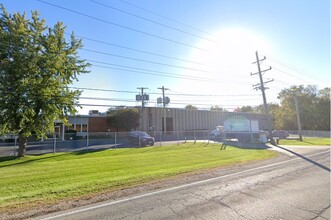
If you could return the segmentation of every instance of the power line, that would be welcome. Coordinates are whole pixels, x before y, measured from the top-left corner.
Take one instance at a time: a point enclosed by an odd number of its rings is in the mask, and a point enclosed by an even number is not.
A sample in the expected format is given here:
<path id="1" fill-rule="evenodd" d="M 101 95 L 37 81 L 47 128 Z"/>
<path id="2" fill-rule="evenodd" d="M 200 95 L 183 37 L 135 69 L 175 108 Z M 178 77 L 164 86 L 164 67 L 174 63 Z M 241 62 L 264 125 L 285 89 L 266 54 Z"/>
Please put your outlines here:
<path id="1" fill-rule="evenodd" d="M 253 94 L 239 94 L 233 95 L 215 94 L 188 94 L 176 93 L 172 93 L 168 95 L 181 96 L 194 96 L 192 97 L 199 96 L 203 97 L 205 96 L 210 97 L 208 96 L 223 97 L 240 97 L 255 96 L 259 96 L 261 95 Z M 84 90 L 97 91 L 108 92 L 127 93 L 138 93 L 135 91 L 121 90 L 103 89 L 95 88 L 79 87 L 71 86 L 68 88 L 79 90 Z M 148 94 L 153 94 L 162 95 L 162 93 L 151 92 Z"/>
<path id="2" fill-rule="evenodd" d="M 120 48 L 128 50 L 137 52 L 146 54 L 160 57 L 169 59 L 176 60 L 189 63 L 205 66 L 205 64 L 198 62 L 185 59 L 164 55 L 156 53 L 143 50 L 141 50 L 129 47 L 116 44 L 90 38 L 84 36 L 78 35 L 74 35 L 75 37 L 80 38 L 86 40 L 92 41 L 98 43 L 111 46 Z M 70 33 L 66 33 L 64 34 L 71 35 Z"/>
<path id="3" fill-rule="evenodd" d="M 121 9 L 105 4 L 94 0 L 90 0 L 90 1 L 100 5 L 111 9 L 128 15 L 141 19 L 145 21 L 147 21 L 154 24 L 160 25 L 160 26 L 168 28 L 185 34 L 198 38 L 212 42 L 215 42 L 216 44 L 216 41 L 203 37 L 200 36 L 183 30 L 158 22 L 155 21 L 144 17 L 136 14 L 131 13 Z"/>
<path id="4" fill-rule="evenodd" d="M 137 100 L 133 99 L 125 98 L 108 98 L 102 97 L 82 96 L 73 96 L 75 102 L 83 100 L 105 101 L 118 102 L 134 102 L 136 103 L 141 101 Z M 177 100 L 172 102 L 172 104 L 177 105 L 184 105 L 191 104 L 200 106 L 207 105 L 215 105 L 215 103 L 205 103 L 201 103 L 201 100 Z M 70 95 L 48 94 L 30 94 L 34 97 L 52 98 L 72 97 Z M 137 92 L 135 91 L 120 91 L 114 90 L 117 92 L 133 93 L 137 94 Z M 149 101 L 149 99 L 147 103 L 151 104 L 158 104 L 158 102 L 156 101 Z M 224 106 L 238 106 L 238 104 L 227 104 L 225 105 L 221 105 Z M 10 92 L 2 92 L 2 94 L 10 94 Z M 100 89 L 92 89 L 95 90 L 102 90 Z M 209 101 L 210 102 L 214 100 L 212 100 L 207 100 Z M 62 103 L 65 104 L 69 104 L 69 102 L 67 103 Z M 208 101 L 204 100 L 202 101 Z"/>
<path id="5" fill-rule="evenodd" d="M 114 69 L 126 71 L 130 71 L 134 72 L 143 73 L 151 75 L 156 75 L 174 78 L 190 79 L 195 80 L 206 81 L 210 81 L 214 79 L 209 78 L 197 77 L 181 74 L 172 73 L 168 72 L 152 70 L 148 69 L 134 67 L 130 66 L 122 65 L 111 63 L 106 62 L 98 61 L 88 59 L 85 61 L 87 61 L 95 63 L 102 64 L 106 65 L 120 67 L 125 68 L 127 69 L 111 68 L 110 66 L 109 69 Z M 94 66 L 106 68 L 108 68 L 107 66 L 92 65 Z M 152 74 L 154 73 L 159 73 L 157 74 Z M 144 72 L 139 72 L 142 71 Z"/>
<path id="6" fill-rule="evenodd" d="M 301 75 L 303 75 L 310 78 L 311 79 L 324 83 L 326 82 L 323 82 L 317 79 L 312 77 L 312 75 L 315 75 L 313 74 L 308 74 L 298 70 L 291 66 L 285 63 L 284 63 L 273 57 L 269 58 L 271 57 L 268 54 L 268 59 L 287 68 L 288 69 L 289 69 Z M 285 73 L 284 71 L 278 70 L 280 71 Z"/>
<path id="7" fill-rule="evenodd" d="M 193 78 L 187 77 L 177 76 L 173 76 L 162 74 L 153 73 L 140 71 L 127 69 L 115 68 L 106 66 L 98 65 L 94 65 L 92 66 L 103 68 L 115 70 L 118 70 L 127 72 L 131 72 L 144 74 L 149 75 L 161 76 L 171 78 L 185 79 L 190 80 L 204 81 L 213 82 L 212 80 L 200 79 Z"/>
<path id="8" fill-rule="evenodd" d="M 273 67 L 274 69 L 278 71 L 288 75 L 294 78 L 305 82 L 309 84 L 312 83 L 304 79 L 298 77 L 294 75 L 289 73 L 277 68 Z"/>
<path id="9" fill-rule="evenodd" d="M 103 89 L 95 88 L 79 87 L 71 86 L 67 88 L 69 88 L 79 90 L 87 90 L 94 91 L 107 92 L 111 92 L 126 93 L 138 93 L 135 91 L 119 90 Z"/>
<path id="10" fill-rule="evenodd" d="M 206 70 L 203 70 L 199 69 L 186 67 L 175 65 L 168 64 L 152 61 L 144 59 L 140 59 L 126 56 L 124 56 L 116 54 L 108 53 L 95 50 L 88 49 L 82 48 L 79 49 L 82 50 L 91 52 L 105 55 L 110 56 L 118 57 L 120 58 L 132 60 L 136 61 L 149 63 L 159 65 L 171 67 L 176 68 L 185 69 L 199 72 L 212 73 Z"/>
<path id="11" fill-rule="evenodd" d="M 223 95 L 217 94 L 193 94 L 177 93 L 173 93 L 170 95 L 185 96 L 190 96 L 207 97 L 236 97 L 240 96 L 244 97 L 249 96 L 259 96 L 261 95 L 253 94 L 241 94 L 231 95 L 227 95 L 221 94 Z"/>
<path id="12" fill-rule="evenodd" d="M 125 69 L 109 67 L 100 65 L 93 65 L 96 67 L 106 68 L 109 69 L 134 72 L 144 74 L 160 76 L 172 78 L 176 78 L 192 80 L 211 82 L 215 82 L 215 79 L 211 78 L 201 77 L 190 76 L 181 74 L 177 74 L 166 72 L 151 70 L 139 68 L 132 67 L 121 65 L 92 60 L 87 60 L 85 61 L 90 61 L 96 63 L 104 64 L 114 66 L 127 68 L 129 69 Z M 191 68 L 163 63 L 142 59 L 137 59 L 132 57 L 124 56 L 116 54 L 108 53 L 89 49 L 81 48 L 81 50 L 89 51 L 90 52 L 97 53 L 110 56 L 118 57 L 120 58 L 149 63 L 166 66 L 194 71 L 207 73 L 211 73 L 206 70 Z M 10 44 L 0 43 L 1 44 L 5 45 L 9 45 Z M 145 72 L 140 72 L 143 71 Z"/>
<path id="13" fill-rule="evenodd" d="M 129 47 L 116 44 L 103 41 L 79 35 L 74 34 L 75 37 L 94 42 L 101 44 L 107 45 L 124 49 L 137 52 L 146 54 L 160 57 L 189 63 L 203 66 L 207 66 L 205 64 L 198 62 L 190 60 L 178 58 L 179 57 L 174 57 L 156 53 L 148 51 L 142 50 L 137 49 Z M 15 47 L 19 47 L 8 43 L 0 42 L 0 44 Z M 27 35 L 17 34 L 10 34 L 13 35 L 23 37 L 28 37 Z M 66 35 L 71 36 L 72 36 L 72 33 L 65 32 Z M 83 49 L 87 50 L 89 49 L 81 48 L 79 49 Z M 96 50 L 91 50 L 92 53 L 92 51 L 94 52 Z M 115 53 L 114 56 L 117 56 Z"/>
<path id="14" fill-rule="evenodd" d="M 103 101 L 120 102 L 133 102 L 137 103 L 141 101 L 139 101 L 132 99 L 128 99 L 110 98 L 90 97 L 79 97 L 79 100 L 88 100 Z M 190 104 L 199 106 L 214 105 L 216 104 L 214 103 L 195 103 L 198 101 L 194 100 L 189 101 L 191 102 L 171 102 L 171 104 L 176 105 L 185 105 Z M 223 105 L 219 104 L 222 106 L 239 106 L 242 104 L 227 104 Z M 156 101 L 149 101 L 144 104 L 158 104 L 158 102 Z"/>
<path id="15" fill-rule="evenodd" d="M 180 45 L 203 51 L 207 51 L 207 50 L 181 42 L 167 38 L 157 35 L 143 31 L 133 28 L 123 25 L 113 22 L 112 22 L 102 19 L 96 17 L 71 9 L 61 6 L 51 3 L 47 2 L 43 0 L 36 0 L 38 1 L 45 4 L 71 12 L 97 21 L 105 23 L 111 25 L 128 30 L 142 34 L 156 38 L 170 42 Z"/>
<path id="16" fill-rule="evenodd" d="M 74 104 L 77 106 L 81 106 L 96 107 L 114 108 L 118 107 L 120 105 L 113 105 L 97 104 L 90 104 L 82 103 L 80 104 Z M 222 107 L 222 109 L 229 110 L 235 109 L 235 107 L 232 108 L 228 107 L 226 108 Z M 138 108 L 138 106 L 126 106 L 124 107 L 131 108 Z M 210 108 L 200 108 L 198 109 L 205 110 L 210 110 Z M 172 107 L 172 109 L 184 109 L 182 108 L 178 108 Z M 238 107 L 237 105 L 236 107 Z"/>
<path id="17" fill-rule="evenodd" d="M 98 67 L 116 70 L 126 71 L 140 73 L 149 75 L 153 75 L 166 77 L 175 78 L 194 80 L 212 82 L 213 79 L 209 78 L 197 77 L 180 74 L 171 73 L 162 71 L 151 70 L 147 69 L 139 68 L 128 66 L 111 63 L 104 62 L 86 59 L 86 61 L 113 66 L 122 67 L 127 69 L 116 68 L 99 65 L 95 65 L 95 64 L 92 66 Z M 155 64 L 177 68 L 200 72 L 207 72 L 206 70 L 202 70 L 198 69 L 190 68 L 162 63 L 146 60 L 123 56 L 115 54 L 106 53 L 98 51 L 87 49 L 82 49 L 80 50 L 85 50 L 91 52 L 117 57 L 143 62 Z M 5 44 L 0 42 L 0 45 L 8 45 L 10 44 Z M 13 46 L 19 48 L 21 47 L 15 46 Z"/>
<path id="18" fill-rule="evenodd" d="M 79 103 L 83 100 L 103 101 L 103 102 L 107 101 L 116 102 L 134 103 L 133 102 L 137 103 L 137 100 L 120 98 L 108 98 L 100 97 L 80 96 L 76 96 L 72 97 L 74 98 L 73 102 L 67 101 L 69 102 L 55 102 L 50 104 L 72 104 L 78 106 L 104 106 L 102 107 L 109 106 L 119 106 L 117 105 L 102 105 L 90 103 L 83 103 L 85 104 Z M 231 106 L 235 107 L 242 106 L 242 104 L 225 104 L 217 103 L 217 101 L 212 103 L 198 103 L 197 104 L 198 100 L 192 100 L 184 102 L 180 102 L 179 100 L 172 102 L 172 105 L 186 105 L 191 104 L 197 106 L 209 106 L 218 105 L 222 107 L 223 108 L 225 108 L 225 106 Z M 55 98 L 68 97 L 70 96 L 63 95 L 53 94 L 55 95 L 43 94 L 30 94 L 34 97 L 38 96 L 46 99 L 49 98 Z M 92 89 L 90 90 L 101 91 L 108 91 L 126 93 L 138 93 L 135 91 L 130 91 L 112 90 L 96 89 Z M 149 101 L 148 104 L 158 104 L 158 102 L 156 101 Z M 69 87 L 71 88 L 78 89 L 83 89 L 79 87 Z M 10 93 L 6 91 L 5 93 Z M 29 103 L 24 103 L 27 104 Z"/>
<path id="19" fill-rule="evenodd" d="M 110 65 L 108 66 L 104 66 L 100 65 L 92 64 L 93 66 L 98 67 L 122 71 L 139 73 L 149 75 L 164 76 L 162 77 L 175 78 L 184 79 L 193 80 L 210 82 L 214 82 L 216 80 L 212 78 L 207 78 L 191 76 L 183 74 L 177 74 L 168 72 L 152 70 L 141 68 L 133 67 L 124 65 L 120 65 L 106 62 L 91 60 L 87 59 L 86 61 L 106 65 Z M 116 66 L 114 67 L 108 67 L 110 66 Z M 122 68 L 117 68 L 117 67 L 121 67 Z"/>
<path id="20" fill-rule="evenodd" d="M 121 0 L 117 0 L 123 3 L 139 9 L 146 12 L 157 16 L 170 21 L 181 25 L 185 27 L 187 27 L 191 29 L 208 35 L 213 37 L 217 37 L 213 35 L 212 34 L 195 27 L 188 24 L 186 24 L 177 20 L 171 18 L 160 14 L 147 9 L 140 6 L 134 4 L 127 1 Z"/>

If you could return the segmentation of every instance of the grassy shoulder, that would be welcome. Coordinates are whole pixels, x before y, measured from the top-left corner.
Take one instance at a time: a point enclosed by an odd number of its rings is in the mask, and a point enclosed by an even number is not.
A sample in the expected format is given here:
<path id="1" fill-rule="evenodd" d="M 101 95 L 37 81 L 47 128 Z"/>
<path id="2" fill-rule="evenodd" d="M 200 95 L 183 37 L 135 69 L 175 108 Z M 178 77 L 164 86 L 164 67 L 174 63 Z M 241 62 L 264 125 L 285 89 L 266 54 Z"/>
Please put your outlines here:
<path id="1" fill-rule="evenodd" d="M 8 158 L 0 158 L 0 168 L 1 172 L 0 185 L 0 209 L 26 207 L 46 203 L 53 203 L 63 199 L 78 198 L 82 196 L 90 195 L 103 192 L 108 192 L 141 184 L 149 181 L 162 179 L 184 173 L 241 163 L 260 160 L 274 157 L 278 154 L 272 151 L 264 150 L 241 149 L 229 146 L 225 151 L 220 151 L 220 144 L 195 143 L 187 143 L 185 144 L 156 147 L 116 149 L 94 152 L 77 152 L 50 154 L 39 156 L 30 156 L 18 159 Z"/>
<path id="2" fill-rule="evenodd" d="M 285 140 L 283 139 L 279 140 L 279 145 L 288 145 L 309 146 L 313 145 L 320 146 L 326 145 L 330 146 L 331 140 L 330 138 L 319 138 L 309 137 L 305 138 L 304 136 L 303 141 L 295 140 Z"/>

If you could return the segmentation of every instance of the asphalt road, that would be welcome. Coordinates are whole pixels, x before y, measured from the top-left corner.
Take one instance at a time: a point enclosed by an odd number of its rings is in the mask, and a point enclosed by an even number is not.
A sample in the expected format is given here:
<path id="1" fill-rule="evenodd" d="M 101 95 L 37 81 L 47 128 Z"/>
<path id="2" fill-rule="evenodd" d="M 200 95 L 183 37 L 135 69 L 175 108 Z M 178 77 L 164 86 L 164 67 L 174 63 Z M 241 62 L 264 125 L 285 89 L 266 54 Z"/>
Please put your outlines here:
<path id="1" fill-rule="evenodd" d="M 158 190 L 128 197 L 57 213 L 39 218 L 40 219 L 209 219 L 292 219 L 330 219 L 330 147 L 318 147 L 286 147 L 277 149 L 287 154 L 280 159 L 244 166 L 218 170 L 216 176 L 210 179 L 204 179 L 200 181 Z"/>

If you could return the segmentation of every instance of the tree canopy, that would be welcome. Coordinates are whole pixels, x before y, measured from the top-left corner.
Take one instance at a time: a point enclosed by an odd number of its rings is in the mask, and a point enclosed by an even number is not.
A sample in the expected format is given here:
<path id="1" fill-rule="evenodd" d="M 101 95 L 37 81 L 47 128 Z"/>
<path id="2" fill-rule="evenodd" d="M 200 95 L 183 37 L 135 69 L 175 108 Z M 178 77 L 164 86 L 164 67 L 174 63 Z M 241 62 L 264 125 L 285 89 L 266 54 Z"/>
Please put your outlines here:
<path id="1" fill-rule="evenodd" d="M 121 129 L 122 130 L 129 131 L 133 129 L 136 129 L 139 125 L 139 119 L 140 117 L 138 109 L 128 108 L 119 108 L 115 109 L 109 109 L 107 113 L 108 117 L 108 123 L 118 131 Z"/>
<path id="2" fill-rule="evenodd" d="M 82 41 L 75 38 L 73 33 L 68 41 L 65 37 L 65 27 L 60 21 L 52 27 L 45 26 L 45 19 L 40 19 L 37 11 L 32 12 L 31 18 L 27 19 L 25 14 L 15 13 L 12 15 L 7 12 L 3 5 L 1 5 L 0 26 L 0 133 L 14 133 L 19 135 L 19 156 L 24 156 L 27 137 L 34 133 L 39 137 L 43 136 L 54 129 L 54 122 L 59 119 L 66 123 L 66 115 L 75 113 L 75 107 L 77 103 L 79 92 L 69 89 L 69 85 L 76 80 L 79 74 L 88 72 L 86 68 L 90 65 L 79 57 L 77 50 L 82 47 Z"/>
<path id="3" fill-rule="evenodd" d="M 218 111 L 223 112 L 227 112 L 227 110 L 226 110 L 221 107 L 217 105 L 212 105 L 210 109 L 212 111 Z"/>
<path id="4" fill-rule="evenodd" d="M 195 110 L 199 110 L 198 109 L 196 106 L 189 104 L 185 106 L 185 109 Z"/>
<path id="5" fill-rule="evenodd" d="M 301 121 L 301 126 L 303 130 L 330 130 L 330 88 L 325 88 L 319 91 L 316 86 L 309 85 L 305 87 L 302 85 L 299 86 L 293 86 L 289 88 L 283 90 L 279 93 L 279 97 L 281 104 L 281 109 L 276 112 L 275 126 L 280 129 L 288 129 L 292 130 L 297 129 L 297 123 L 295 105 L 294 98 L 296 97 L 298 102 L 299 112 L 300 117 Z"/>
<path id="6" fill-rule="evenodd" d="M 269 113 L 272 119 L 274 129 L 294 130 L 298 129 L 294 98 L 296 97 L 298 103 L 301 126 L 303 130 L 322 130 L 326 131 L 330 130 L 330 87 L 318 90 L 316 86 L 310 85 L 306 86 L 300 85 L 298 86 L 293 86 L 283 89 L 279 94 L 280 105 L 275 103 L 268 103 Z M 238 107 L 233 111 L 238 112 L 249 112 L 264 113 L 264 108 L 263 104 L 258 106 L 246 106 Z"/>

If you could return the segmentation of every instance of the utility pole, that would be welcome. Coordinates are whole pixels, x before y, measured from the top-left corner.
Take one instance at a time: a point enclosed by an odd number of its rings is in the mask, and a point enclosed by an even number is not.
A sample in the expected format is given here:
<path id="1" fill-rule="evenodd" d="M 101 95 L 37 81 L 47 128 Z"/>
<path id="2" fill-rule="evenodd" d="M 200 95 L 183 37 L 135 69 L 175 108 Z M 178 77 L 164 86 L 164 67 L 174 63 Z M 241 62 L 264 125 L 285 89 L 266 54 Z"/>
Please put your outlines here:
<path id="1" fill-rule="evenodd" d="M 142 123 L 141 127 L 143 131 L 144 129 L 144 113 L 145 99 L 146 101 L 144 94 L 144 90 L 149 88 L 143 87 L 138 87 L 137 89 L 141 90 L 141 96 L 142 108 L 141 112 L 142 116 L 141 115 L 142 119 Z M 138 100 L 140 99 L 135 99 Z"/>
<path id="2" fill-rule="evenodd" d="M 299 112 L 299 110 L 297 98 L 296 96 L 293 97 L 294 99 L 296 111 L 297 121 L 298 129 L 299 139 L 300 141 L 304 140 L 302 138 L 301 123 Z"/>
<path id="3" fill-rule="evenodd" d="M 166 110 L 165 106 L 166 107 L 165 92 L 166 90 L 170 90 L 169 89 L 164 87 L 163 85 L 161 88 L 157 88 L 162 90 L 162 95 L 163 99 L 162 97 L 163 107 L 163 128 L 165 135 L 166 133 L 166 129 L 167 131 L 166 124 Z"/>
<path id="4" fill-rule="evenodd" d="M 254 65 L 256 63 L 258 68 L 258 72 L 253 74 L 251 72 L 251 76 L 254 75 L 259 74 L 260 83 L 253 85 L 254 89 L 258 90 L 259 88 L 262 92 L 263 100 L 265 115 L 267 116 L 268 124 L 268 129 L 270 141 L 274 146 L 275 144 L 275 143 L 273 139 L 272 130 L 272 122 L 271 117 L 269 112 L 269 108 L 267 102 L 265 92 L 266 89 L 265 84 L 273 81 L 273 79 L 265 82 L 263 80 L 263 76 L 261 75 L 267 71 L 271 70 L 271 66 L 269 69 L 263 70 L 261 71 L 260 63 L 264 60 L 266 59 L 265 55 L 263 59 L 259 59 L 258 53 L 256 50 L 256 62 L 253 62 Z"/>

